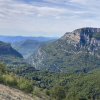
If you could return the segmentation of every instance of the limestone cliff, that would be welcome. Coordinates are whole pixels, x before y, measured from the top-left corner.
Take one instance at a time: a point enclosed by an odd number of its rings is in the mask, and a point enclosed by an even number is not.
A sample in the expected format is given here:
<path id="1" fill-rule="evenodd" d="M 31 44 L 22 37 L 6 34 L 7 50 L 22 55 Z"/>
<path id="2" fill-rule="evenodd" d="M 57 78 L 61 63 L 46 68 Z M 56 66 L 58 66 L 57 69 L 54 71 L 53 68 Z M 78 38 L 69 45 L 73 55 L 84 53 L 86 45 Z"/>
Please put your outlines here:
<path id="1" fill-rule="evenodd" d="M 63 37 L 62 35 L 61 40 L 66 40 L 66 42 L 72 44 L 76 46 L 79 45 L 77 46 L 81 46 L 81 44 L 87 44 L 92 45 L 98 47 L 96 46 L 100 46 L 100 41 L 99 37 L 100 33 L 100 28 L 81 28 L 83 29 L 78 29 L 68 34 L 67 32 Z"/>
<path id="2" fill-rule="evenodd" d="M 46 54 L 45 53 L 41 48 L 41 46 L 37 51 L 37 53 L 33 53 L 36 55 L 33 55 L 37 58 L 34 59 L 32 54 L 29 58 L 29 62 L 27 63 L 31 63 L 29 64 L 34 65 L 35 69 L 36 67 L 36 63 L 34 62 L 36 62 L 38 58 L 38 62 L 37 63 L 42 64 L 42 60 L 45 58 Z M 39 68 L 39 67 L 38 66 L 38 68 Z"/>

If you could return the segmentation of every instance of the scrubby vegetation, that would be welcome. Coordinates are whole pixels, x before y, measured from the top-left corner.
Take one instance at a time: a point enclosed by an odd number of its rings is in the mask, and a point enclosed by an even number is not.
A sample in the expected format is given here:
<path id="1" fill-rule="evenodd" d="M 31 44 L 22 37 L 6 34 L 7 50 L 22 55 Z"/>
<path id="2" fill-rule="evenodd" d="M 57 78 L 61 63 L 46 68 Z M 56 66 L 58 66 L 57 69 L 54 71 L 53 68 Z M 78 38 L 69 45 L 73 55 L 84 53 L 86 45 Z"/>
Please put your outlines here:
<path id="1" fill-rule="evenodd" d="M 26 79 L 15 74 L 11 72 L 11 70 L 7 68 L 4 64 L 5 63 L 0 63 L 0 83 L 7 85 L 12 86 L 25 91 L 26 92 L 32 93 L 30 92 L 32 92 L 34 88 L 33 85 L 33 81 L 32 80 L 30 81 L 26 80 Z"/>
<path id="2" fill-rule="evenodd" d="M 100 72 L 92 73 L 84 74 L 86 73 L 56 73 L 45 71 L 35 71 L 31 73 L 23 72 L 22 76 L 14 74 L 13 72 L 4 65 L 4 63 L 0 63 L 0 83 L 13 87 L 17 88 L 24 91 L 28 93 L 31 93 L 39 97 L 43 97 L 41 96 L 45 94 L 45 97 L 47 94 L 50 98 L 48 99 L 55 100 L 95 100 L 95 99 L 99 100 L 100 98 L 100 82 L 99 75 L 100 77 Z"/>
<path id="3" fill-rule="evenodd" d="M 54 92 L 58 92 L 56 93 L 55 94 L 55 95 L 59 93 L 56 88 L 58 87 L 56 86 L 61 87 L 62 87 L 62 91 L 63 90 L 63 88 L 66 93 L 66 99 L 64 100 L 93 100 L 91 99 L 95 100 L 95 99 L 99 100 L 100 98 L 100 80 L 99 75 L 100 77 L 100 72 L 86 73 L 81 72 L 75 73 L 57 73 L 46 71 L 42 71 L 34 70 L 34 71 L 29 73 L 25 71 L 24 72 L 20 70 L 20 71 L 19 75 L 23 75 L 24 76 L 29 80 L 33 79 L 34 81 L 34 85 L 38 87 L 43 90 L 43 91 L 47 96 L 48 94 L 51 98 L 58 98 L 55 96 L 53 96 Z M 77 99 L 72 99 L 72 98 L 76 98 Z M 60 90 L 59 88 L 58 90 Z M 50 99 L 52 100 L 54 99 Z"/>
<path id="4" fill-rule="evenodd" d="M 44 93 L 44 90 L 42 90 L 34 85 L 37 83 L 35 81 L 31 79 L 32 80 L 29 80 L 26 78 L 19 75 L 15 75 L 17 74 L 13 73 L 13 70 L 10 69 L 5 66 L 4 62 L 3 62 L 1 63 L 0 64 L 0 84 L 2 84 L 15 88 L 19 89 L 26 93 L 30 93 L 40 98 L 43 98 L 43 100 L 49 100 L 49 97 L 45 95 L 47 95 L 45 91 Z M 50 93 L 49 91 L 48 93 Z"/>

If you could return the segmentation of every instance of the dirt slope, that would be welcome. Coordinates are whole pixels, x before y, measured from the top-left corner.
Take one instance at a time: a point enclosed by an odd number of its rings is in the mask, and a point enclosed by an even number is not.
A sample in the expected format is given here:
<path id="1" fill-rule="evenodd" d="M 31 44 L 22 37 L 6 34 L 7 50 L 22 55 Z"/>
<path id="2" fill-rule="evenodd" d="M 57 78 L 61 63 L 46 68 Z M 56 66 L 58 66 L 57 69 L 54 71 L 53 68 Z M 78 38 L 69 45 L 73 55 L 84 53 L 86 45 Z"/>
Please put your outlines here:
<path id="1" fill-rule="evenodd" d="M 17 89 L 16 89 L 3 85 L 0 84 L 0 100 L 44 100 L 34 96 L 32 98 L 32 95 L 26 94 L 21 91 Z"/>

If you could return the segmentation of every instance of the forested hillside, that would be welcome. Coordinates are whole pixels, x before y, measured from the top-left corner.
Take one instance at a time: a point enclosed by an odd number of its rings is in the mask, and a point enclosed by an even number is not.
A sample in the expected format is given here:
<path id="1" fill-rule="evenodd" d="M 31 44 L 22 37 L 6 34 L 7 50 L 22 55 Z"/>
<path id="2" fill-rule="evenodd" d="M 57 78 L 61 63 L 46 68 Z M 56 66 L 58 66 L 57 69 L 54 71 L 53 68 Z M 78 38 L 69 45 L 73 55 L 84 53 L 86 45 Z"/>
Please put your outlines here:
<path id="1" fill-rule="evenodd" d="M 24 92 L 31 93 L 32 93 L 37 96 L 43 98 L 43 100 L 49 100 L 47 99 L 54 100 L 99 100 L 100 98 L 100 88 L 99 90 L 100 82 L 100 77 L 99 79 L 100 72 L 90 73 L 80 73 L 82 72 L 76 73 L 57 73 L 45 71 L 34 71 L 29 73 L 25 72 L 21 72 L 21 70 L 19 74 L 16 74 L 12 73 L 12 71 L 5 66 L 4 65 L 3 63 L 0 63 L 0 83 L 7 85 L 12 87 L 12 86 L 24 91 Z"/>
<path id="2" fill-rule="evenodd" d="M 23 58 L 23 57 L 20 53 L 13 49 L 9 43 L 5 43 L 1 41 L 0 42 L 0 62 L 6 62 L 4 63 L 8 66 L 6 67 L 13 68 L 14 68 L 27 65 L 27 64 Z"/>
<path id="3" fill-rule="evenodd" d="M 58 40 L 48 44 L 41 46 L 34 52 L 33 53 L 27 60 L 29 63 L 37 69 L 44 70 L 52 71 L 57 72 L 93 72 L 99 70 L 100 70 L 100 38 L 99 40 L 100 29 L 98 28 L 81 28 L 83 29 L 78 29 L 70 33 L 67 33 Z"/>
<path id="4" fill-rule="evenodd" d="M 57 73 L 46 71 L 34 71 L 29 73 L 21 71 L 20 72 L 19 74 L 24 76 L 28 78 L 30 81 L 31 79 L 31 78 L 35 81 L 36 81 L 35 85 L 40 88 L 48 90 L 49 92 L 56 86 L 61 86 L 65 89 L 66 93 L 67 93 L 66 98 L 65 100 L 97 100 L 95 99 L 99 100 L 100 98 L 100 77 L 99 79 L 100 72 L 86 73 L 81 72 L 75 73 Z M 76 97 L 77 99 L 73 98 Z M 82 99 L 83 98 L 85 99 Z"/>

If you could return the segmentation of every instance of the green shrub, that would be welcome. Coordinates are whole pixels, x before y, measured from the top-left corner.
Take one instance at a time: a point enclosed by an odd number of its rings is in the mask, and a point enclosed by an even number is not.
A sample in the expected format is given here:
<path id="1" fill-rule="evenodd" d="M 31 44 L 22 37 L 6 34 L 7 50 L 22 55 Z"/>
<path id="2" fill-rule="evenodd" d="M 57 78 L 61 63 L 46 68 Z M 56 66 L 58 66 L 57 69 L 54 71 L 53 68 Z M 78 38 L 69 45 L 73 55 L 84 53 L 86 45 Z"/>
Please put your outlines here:
<path id="1" fill-rule="evenodd" d="M 39 89 L 35 87 L 33 91 L 33 94 L 37 96 L 37 97 L 41 97 L 41 94 Z"/>
<path id="2" fill-rule="evenodd" d="M 2 75 L 3 83 L 6 84 L 10 85 L 11 86 L 16 86 L 17 85 L 17 81 L 15 77 L 14 77 L 10 74 L 11 75 L 6 74 L 8 75 Z"/>
<path id="3" fill-rule="evenodd" d="M 27 79 L 25 82 L 21 83 L 19 88 L 22 90 L 23 90 L 30 93 L 33 91 L 33 86 L 29 83 L 28 83 Z"/>
<path id="4" fill-rule="evenodd" d="M 51 97 L 56 99 L 57 100 L 61 100 L 65 98 L 66 98 L 66 93 L 63 87 L 61 86 L 54 86 L 50 92 L 50 95 Z"/>
<path id="5" fill-rule="evenodd" d="M 43 92 L 44 93 L 49 96 L 50 95 L 50 91 L 46 89 L 44 89 Z"/>
<path id="6" fill-rule="evenodd" d="M 65 100 L 79 100 L 75 94 L 71 92 L 70 91 L 67 95 Z"/>

